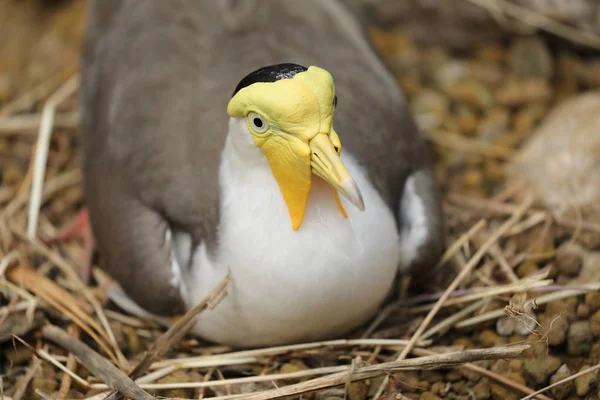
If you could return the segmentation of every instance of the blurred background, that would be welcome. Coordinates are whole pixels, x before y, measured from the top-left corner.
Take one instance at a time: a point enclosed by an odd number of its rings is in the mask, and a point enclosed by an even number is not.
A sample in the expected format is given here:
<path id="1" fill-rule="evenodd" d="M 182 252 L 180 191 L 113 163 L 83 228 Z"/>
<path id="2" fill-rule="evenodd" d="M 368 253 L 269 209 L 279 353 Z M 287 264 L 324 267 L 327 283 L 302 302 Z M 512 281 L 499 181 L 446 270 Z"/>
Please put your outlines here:
<path id="1" fill-rule="evenodd" d="M 367 27 L 372 42 L 404 90 L 417 121 L 435 153 L 437 178 L 443 191 L 448 243 L 454 243 L 482 219 L 488 224 L 464 243 L 449 262 L 451 272 L 459 272 L 490 232 L 514 213 L 525 194 L 533 194 L 535 203 L 461 286 L 465 290 L 513 283 L 528 277 L 551 278 L 565 289 L 581 291 L 567 296 L 551 298 L 537 309 L 521 310 L 536 322 L 536 329 L 522 329 L 516 320 L 503 316 L 465 323 L 440 343 L 468 348 L 524 341 L 536 343 L 523 361 L 488 363 L 482 366 L 529 388 L 539 388 L 600 362 L 600 296 L 597 287 L 600 279 L 600 91 L 600 3 L 596 0 L 344 0 Z M 0 257 L 0 274 L 14 259 L 47 273 L 56 263 L 26 237 L 36 143 L 42 126 L 44 105 L 55 104 L 37 235 L 41 239 L 52 237 L 75 216 L 83 203 L 79 177 L 77 75 L 87 4 L 86 0 L 0 0 Z M 15 301 L 0 295 L 0 346 L 3 386 L 7 396 L 35 398 L 35 389 L 56 394 L 64 376 L 46 364 L 22 386 L 18 386 L 31 363 L 31 352 L 24 346 L 11 344 L 15 334 L 35 343 L 37 329 L 47 316 L 43 308 L 14 307 Z M 410 398 L 519 399 L 523 394 L 487 378 L 463 374 L 404 372 L 395 384 L 396 390 Z M 426 310 L 416 306 L 432 299 L 421 299 L 412 303 L 417 308 L 405 315 L 398 311 L 375 337 L 409 337 Z M 155 334 L 110 319 L 118 342 L 127 355 L 138 355 Z M 591 373 L 550 393 L 557 399 L 598 399 L 597 373 Z M 75 240 L 53 248 L 65 261 L 77 264 L 82 254 L 82 244 Z M 485 314 L 512 304 L 508 296 L 493 296 L 478 313 Z M 70 385 L 62 396 L 81 399 L 89 389 Z M 432 294 L 443 290 L 447 283 L 442 278 L 427 288 Z M 367 388 L 351 395 L 351 400 L 373 396 Z M 197 390 L 185 390 L 175 393 L 182 397 L 198 396 Z M 288 370 L 303 369 L 302 363 L 289 363 Z M 107 302 L 96 286 L 93 292 Z M 200 379 L 183 375 L 178 380 Z"/>

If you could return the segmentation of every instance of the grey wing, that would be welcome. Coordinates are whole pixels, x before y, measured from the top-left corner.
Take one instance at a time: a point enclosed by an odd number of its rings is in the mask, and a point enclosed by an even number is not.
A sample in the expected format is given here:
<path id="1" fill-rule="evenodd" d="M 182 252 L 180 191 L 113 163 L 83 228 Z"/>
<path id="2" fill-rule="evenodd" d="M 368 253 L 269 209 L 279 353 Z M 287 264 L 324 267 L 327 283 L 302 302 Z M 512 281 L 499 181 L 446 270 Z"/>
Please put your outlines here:
<path id="1" fill-rule="evenodd" d="M 194 241 L 213 243 L 218 216 L 218 162 L 224 134 L 218 136 L 214 126 L 205 126 L 205 134 L 194 137 L 189 132 L 198 132 L 197 114 L 207 114 L 193 96 L 200 82 L 198 76 L 206 49 L 202 36 L 192 32 L 198 24 L 184 6 L 153 1 L 99 0 L 91 3 L 82 62 L 82 127 L 84 190 L 93 233 L 106 270 L 139 306 L 158 315 L 171 315 L 183 311 L 183 301 L 173 275 L 170 243 L 165 237 L 170 226 L 190 233 Z"/>

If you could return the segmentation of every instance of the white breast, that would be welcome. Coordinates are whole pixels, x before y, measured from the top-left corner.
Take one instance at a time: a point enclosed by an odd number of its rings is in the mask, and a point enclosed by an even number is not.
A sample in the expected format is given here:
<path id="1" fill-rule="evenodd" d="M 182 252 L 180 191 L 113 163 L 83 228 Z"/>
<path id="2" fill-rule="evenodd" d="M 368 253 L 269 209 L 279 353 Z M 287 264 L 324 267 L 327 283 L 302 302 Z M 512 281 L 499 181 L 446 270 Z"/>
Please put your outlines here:
<path id="1" fill-rule="evenodd" d="M 331 186 L 319 179 L 314 179 L 303 224 L 298 231 L 293 231 L 286 206 L 266 160 L 258 157 L 252 164 L 232 149 L 232 142 L 228 139 L 221 169 L 222 202 L 217 256 L 210 260 L 203 245 L 194 251 L 193 267 L 182 275 L 183 285 L 182 291 L 190 308 L 200 301 L 230 271 L 231 279 L 227 297 L 213 310 L 200 315 L 194 332 L 209 340 L 242 346 L 259 346 L 321 339 L 341 334 L 363 323 L 374 314 L 391 288 L 400 260 L 400 240 L 392 213 L 369 182 L 364 172 L 349 155 L 343 154 L 342 159 L 361 190 L 366 209 L 362 212 L 342 198 L 348 219 L 341 215 L 336 205 Z M 189 238 L 185 235 L 174 233 L 176 258 L 182 266 L 187 263 L 185 255 L 189 253 Z"/>

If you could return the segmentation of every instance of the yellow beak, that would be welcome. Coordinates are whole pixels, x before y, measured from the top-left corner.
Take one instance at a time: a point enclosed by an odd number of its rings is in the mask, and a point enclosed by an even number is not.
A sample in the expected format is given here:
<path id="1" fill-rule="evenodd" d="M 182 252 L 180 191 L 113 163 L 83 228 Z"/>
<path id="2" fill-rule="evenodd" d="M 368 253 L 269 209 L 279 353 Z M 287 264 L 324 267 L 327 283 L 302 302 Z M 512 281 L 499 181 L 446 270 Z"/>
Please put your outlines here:
<path id="1" fill-rule="evenodd" d="M 309 145 L 311 152 L 310 164 L 312 169 L 312 172 L 326 181 L 330 184 L 359 209 L 364 212 L 364 204 L 361 193 L 355 181 L 348 172 L 329 136 L 323 133 L 319 133 L 309 141 Z"/>

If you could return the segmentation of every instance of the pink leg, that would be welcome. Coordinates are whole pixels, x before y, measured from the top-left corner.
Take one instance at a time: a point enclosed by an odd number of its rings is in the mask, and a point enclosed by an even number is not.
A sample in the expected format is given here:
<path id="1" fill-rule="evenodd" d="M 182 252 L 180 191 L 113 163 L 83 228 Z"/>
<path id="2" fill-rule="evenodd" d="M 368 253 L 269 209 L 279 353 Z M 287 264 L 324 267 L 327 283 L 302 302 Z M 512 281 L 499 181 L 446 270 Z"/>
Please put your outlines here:
<path id="1" fill-rule="evenodd" d="M 83 241 L 83 258 L 79 273 L 84 282 L 88 283 L 91 276 L 91 266 L 93 254 L 95 247 L 94 240 L 89 222 L 89 217 L 87 209 L 84 206 L 78 213 L 76 217 L 65 225 L 55 237 L 44 241 L 47 245 L 56 244 L 78 238 Z"/>

